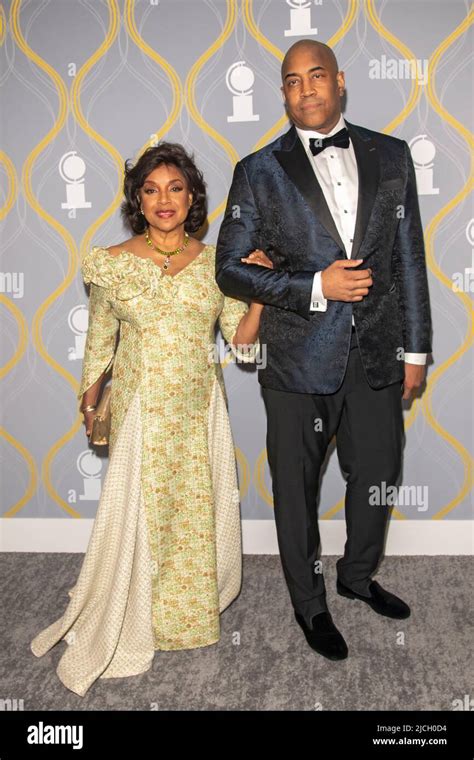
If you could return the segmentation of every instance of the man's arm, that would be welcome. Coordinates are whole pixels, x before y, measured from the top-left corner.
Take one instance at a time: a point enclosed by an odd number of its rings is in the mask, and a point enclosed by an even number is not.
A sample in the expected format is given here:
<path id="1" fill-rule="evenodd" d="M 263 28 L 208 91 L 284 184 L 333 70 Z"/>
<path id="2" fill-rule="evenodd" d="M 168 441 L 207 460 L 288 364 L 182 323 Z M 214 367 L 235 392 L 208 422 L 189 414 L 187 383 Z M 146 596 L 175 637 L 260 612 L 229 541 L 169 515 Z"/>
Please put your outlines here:
<path id="1" fill-rule="evenodd" d="M 309 321 L 314 271 L 287 272 L 255 266 L 250 266 L 240 261 L 255 249 L 265 249 L 265 241 L 260 238 L 260 217 L 244 166 L 239 161 L 235 167 L 223 221 L 220 228 L 216 249 L 216 279 L 219 287 L 225 295 L 259 302 L 295 312 Z"/>
<path id="2" fill-rule="evenodd" d="M 405 142 L 405 159 L 407 163 L 407 181 L 402 211 L 394 244 L 394 278 L 397 284 L 398 294 L 402 314 L 405 358 L 413 355 L 423 355 L 431 352 L 431 321 L 429 295 L 422 224 L 419 207 L 414 166 L 407 143 Z"/>
<path id="3" fill-rule="evenodd" d="M 403 324 L 405 363 L 405 373 L 403 399 L 408 400 L 413 392 L 423 384 L 425 378 L 427 354 L 431 352 L 431 319 L 422 223 L 419 208 L 415 172 L 409 148 L 405 141 L 405 159 L 407 163 L 407 181 L 403 206 L 403 215 L 400 220 L 394 245 L 394 275 L 397 285 Z"/>

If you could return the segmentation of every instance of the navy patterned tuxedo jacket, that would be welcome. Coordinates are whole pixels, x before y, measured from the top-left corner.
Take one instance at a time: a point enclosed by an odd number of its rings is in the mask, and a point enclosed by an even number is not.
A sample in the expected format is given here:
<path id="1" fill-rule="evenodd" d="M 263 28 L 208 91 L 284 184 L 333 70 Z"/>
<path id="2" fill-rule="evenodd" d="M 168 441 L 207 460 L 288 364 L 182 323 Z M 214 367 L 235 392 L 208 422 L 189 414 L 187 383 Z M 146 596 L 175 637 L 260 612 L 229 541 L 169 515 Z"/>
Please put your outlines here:
<path id="1" fill-rule="evenodd" d="M 360 268 L 372 268 L 373 284 L 363 301 L 352 303 L 328 300 L 327 312 L 309 311 L 314 273 L 327 267 L 337 259 L 347 258 L 344 246 L 302 143 L 294 126 L 272 143 L 236 163 L 224 217 L 217 240 L 216 281 L 225 295 L 264 303 L 260 331 L 260 342 L 266 345 L 266 367 L 259 370 L 259 381 L 264 387 L 292 392 L 326 394 L 335 392 L 342 383 L 349 355 L 353 314 L 365 373 L 370 387 L 379 388 L 404 379 L 403 352 L 426 353 L 431 352 L 431 320 L 423 238 L 413 164 L 407 143 L 399 139 L 346 123 L 354 148 L 358 168 L 359 190 L 355 231 L 351 258 L 363 258 Z M 275 265 L 273 270 L 239 261 L 255 248 L 263 249 Z"/>

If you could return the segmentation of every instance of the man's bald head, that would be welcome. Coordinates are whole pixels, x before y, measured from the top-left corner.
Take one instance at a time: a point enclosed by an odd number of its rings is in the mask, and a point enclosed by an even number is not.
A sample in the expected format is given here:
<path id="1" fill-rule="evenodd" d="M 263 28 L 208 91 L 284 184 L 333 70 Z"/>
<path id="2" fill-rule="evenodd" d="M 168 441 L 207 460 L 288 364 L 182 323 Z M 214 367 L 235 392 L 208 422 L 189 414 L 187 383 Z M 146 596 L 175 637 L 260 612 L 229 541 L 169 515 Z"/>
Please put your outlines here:
<path id="1" fill-rule="evenodd" d="M 284 57 L 281 67 L 281 76 L 283 81 L 287 73 L 291 71 L 291 62 L 294 57 L 301 52 L 314 53 L 320 59 L 325 61 L 328 68 L 334 75 L 339 71 L 338 64 L 335 54 L 332 49 L 324 43 L 315 40 L 307 39 L 303 39 L 296 42 L 289 48 Z"/>
<path id="2" fill-rule="evenodd" d="M 288 116 L 297 127 L 326 133 L 332 129 L 340 119 L 341 109 L 341 98 L 344 92 L 345 84 L 343 72 L 339 71 L 336 56 L 330 47 L 324 43 L 308 39 L 299 40 L 289 48 L 282 62 L 282 91 Z"/>

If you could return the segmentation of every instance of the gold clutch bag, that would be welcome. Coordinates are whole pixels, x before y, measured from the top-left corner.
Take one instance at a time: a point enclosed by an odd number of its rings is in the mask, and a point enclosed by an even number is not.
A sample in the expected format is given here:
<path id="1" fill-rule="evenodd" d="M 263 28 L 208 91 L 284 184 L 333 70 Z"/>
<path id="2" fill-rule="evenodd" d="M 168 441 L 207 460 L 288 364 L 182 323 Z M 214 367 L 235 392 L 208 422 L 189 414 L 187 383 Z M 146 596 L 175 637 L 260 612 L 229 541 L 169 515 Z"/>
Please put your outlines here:
<path id="1" fill-rule="evenodd" d="M 91 432 L 90 441 L 93 445 L 100 446 L 108 445 L 109 441 L 111 424 L 111 410 L 110 406 L 111 386 L 109 385 L 105 387 L 99 403 L 96 409 Z"/>

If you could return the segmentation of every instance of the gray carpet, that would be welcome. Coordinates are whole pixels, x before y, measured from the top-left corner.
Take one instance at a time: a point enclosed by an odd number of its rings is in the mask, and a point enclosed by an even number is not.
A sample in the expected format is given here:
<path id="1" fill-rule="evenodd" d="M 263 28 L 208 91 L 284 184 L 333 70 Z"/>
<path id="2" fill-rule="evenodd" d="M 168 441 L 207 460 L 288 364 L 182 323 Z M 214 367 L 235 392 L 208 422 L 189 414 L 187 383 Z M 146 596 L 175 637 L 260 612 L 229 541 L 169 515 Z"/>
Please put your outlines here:
<path id="1" fill-rule="evenodd" d="M 335 591 L 335 557 L 325 557 L 325 577 L 331 611 L 349 646 L 349 658 L 334 664 L 311 651 L 294 619 L 278 556 L 246 556 L 244 562 L 244 583 L 241 595 L 222 616 L 221 639 L 216 646 L 184 652 L 156 652 L 152 670 L 133 678 L 96 681 L 83 699 L 64 688 L 54 670 L 67 643 L 61 642 L 42 658 L 35 658 L 28 646 L 33 636 L 62 615 L 68 600 L 67 592 L 74 584 L 84 556 L 75 554 L 0 554 L 3 614 L 0 626 L 0 699 L 24 699 L 24 710 L 76 709 L 95 710 L 357 710 L 453 710 L 453 701 L 472 694 L 472 560 L 467 557 L 386 557 L 376 580 L 412 605 L 412 617 L 405 621 L 393 621 L 376 615 L 367 605 L 339 597 Z M 404 634 L 404 644 L 400 643 L 399 631 Z"/>

